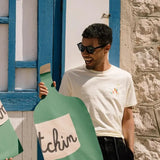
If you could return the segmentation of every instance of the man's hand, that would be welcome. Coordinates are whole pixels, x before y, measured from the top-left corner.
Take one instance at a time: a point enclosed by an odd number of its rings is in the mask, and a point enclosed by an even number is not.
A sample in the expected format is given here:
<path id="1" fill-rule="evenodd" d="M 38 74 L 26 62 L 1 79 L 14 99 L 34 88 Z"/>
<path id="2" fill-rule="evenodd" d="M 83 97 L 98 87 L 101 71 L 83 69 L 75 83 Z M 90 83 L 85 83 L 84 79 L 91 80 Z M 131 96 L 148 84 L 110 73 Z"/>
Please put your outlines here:
<path id="1" fill-rule="evenodd" d="M 41 99 L 43 95 L 46 95 L 47 97 L 48 93 L 48 89 L 43 82 L 40 82 L 39 85 L 39 98 Z M 57 82 L 53 81 L 53 86 L 56 87 L 56 83 Z"/>
<path id="2" fill-rule="evenodd" d="M 13 160 L 13 158 L 8 158 L 10 159 L 6 158 L 5 160 Z"/>
<path id="3" fill-rule="evenodd" d="M 46 97 L 48 93 L 48 89 L 43 82 L 40 82 L 39 85 L 39 98 L 41 99 L 43 95 L 46 95 Z"/>

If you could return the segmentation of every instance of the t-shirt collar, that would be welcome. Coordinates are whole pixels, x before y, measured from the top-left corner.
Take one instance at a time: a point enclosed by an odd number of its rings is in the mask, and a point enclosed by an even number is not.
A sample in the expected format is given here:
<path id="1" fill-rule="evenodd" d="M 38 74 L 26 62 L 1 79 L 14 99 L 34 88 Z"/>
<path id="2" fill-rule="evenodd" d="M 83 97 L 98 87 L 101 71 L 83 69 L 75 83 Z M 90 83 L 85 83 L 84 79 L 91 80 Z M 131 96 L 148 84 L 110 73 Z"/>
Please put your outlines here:
<path id="1" fill-rule="evenodd" d="M 87 69 L 85 63 L 83 66 L 86 71 L 97 74 L 105 74 L 111 71 L 113 67 L 113 65 L 110 65 L 112 66 L 108 69 L 104 71 L 96 71 L 91 69 Z"/>

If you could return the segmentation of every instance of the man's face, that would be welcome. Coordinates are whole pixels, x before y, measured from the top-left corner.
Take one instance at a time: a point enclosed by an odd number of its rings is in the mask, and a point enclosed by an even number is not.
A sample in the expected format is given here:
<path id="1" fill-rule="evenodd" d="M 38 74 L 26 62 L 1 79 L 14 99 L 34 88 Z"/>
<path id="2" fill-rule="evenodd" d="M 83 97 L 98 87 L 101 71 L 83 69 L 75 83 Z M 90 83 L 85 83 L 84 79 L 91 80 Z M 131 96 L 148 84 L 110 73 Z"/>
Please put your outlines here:
<path id="1" fill-rule="evenodd" d="M 92 53 L 94 54 L 89 54 L 86 50 L 83 52 L 81 52 L 83 58 L 85 62 L 86 66 L 87 69 L 91 69 L 97 71 L 104 71 L 104 66 L 108 61 L 106 49 L 105 48 L 107 47 L 102 47 L 104 48 L 100 48 L 94 49 L 96 50 Z M 85 38 L 83 38 L 82 41 L 82 45 L 86 47 L 89 46 L 93 46 L 94 48 L 100 46 L 99 42 L 98 44 L 98 39 L 94 38 L 89 38 L 91 39 Z"/>

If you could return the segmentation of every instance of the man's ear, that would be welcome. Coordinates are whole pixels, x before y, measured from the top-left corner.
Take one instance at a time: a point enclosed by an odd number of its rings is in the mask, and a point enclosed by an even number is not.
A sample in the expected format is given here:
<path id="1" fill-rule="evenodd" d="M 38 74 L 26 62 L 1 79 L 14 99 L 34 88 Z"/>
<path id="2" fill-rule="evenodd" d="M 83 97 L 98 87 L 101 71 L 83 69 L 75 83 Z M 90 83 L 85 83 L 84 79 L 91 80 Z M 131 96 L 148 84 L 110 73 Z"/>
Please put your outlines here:
<path id="1" fill-rule="evenodd" d="M 107 53 L 108 53 L 109 49 L 110 51 L 111 45 L 112 44 L 109 44 L 104 47 L 106 48 L 104 48 Z"/>

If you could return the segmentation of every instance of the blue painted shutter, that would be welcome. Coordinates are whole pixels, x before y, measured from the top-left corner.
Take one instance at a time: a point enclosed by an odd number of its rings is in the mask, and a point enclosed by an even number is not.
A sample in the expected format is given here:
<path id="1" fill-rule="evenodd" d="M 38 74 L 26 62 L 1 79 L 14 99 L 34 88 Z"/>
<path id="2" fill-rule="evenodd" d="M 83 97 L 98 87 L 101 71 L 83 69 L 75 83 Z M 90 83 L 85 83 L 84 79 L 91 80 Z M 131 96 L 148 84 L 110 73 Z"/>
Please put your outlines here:
<path id="1" fill-rule="evenodd" d="M 59 87 L 62 76 L 64 72 L 64 58 L 65 52 L 64 54 L 65 48 L 65 18 L 66 4 L 66 0 L 39 0 L 38 13 L 39 17 L 38 20 L 38 71 L 43 64 L 50 63 L 52 64 L 52 78 L 56 81 L 57 85 L 57 90 Z M 38 160 L 43 160 L 43 157 L 38 143 L 38 152 L 37 154 Z M 39 77 L 38 75 L 38 79 L 39 81 Z M 39 71 L 38 74 L 39 76 Z"/>
<path id="2" fill-rule="evenodd" d="M 66 0 L 39 0 L 38 15 L 39 15 L 38 22 L 38 28 L 39 26 L 38 33 L 38 69 L 39 71 L 40 66 L 47 63 L 51 63 L 52 65 L 52 78 L 56 81 L 57 85 L 57 88 L 59 88 L 60 82 L 62 77 L 62 73 L 64 73 L 64 69 L 65 41 L 65 18 L 66 4 Z"/>

